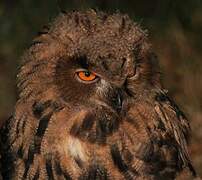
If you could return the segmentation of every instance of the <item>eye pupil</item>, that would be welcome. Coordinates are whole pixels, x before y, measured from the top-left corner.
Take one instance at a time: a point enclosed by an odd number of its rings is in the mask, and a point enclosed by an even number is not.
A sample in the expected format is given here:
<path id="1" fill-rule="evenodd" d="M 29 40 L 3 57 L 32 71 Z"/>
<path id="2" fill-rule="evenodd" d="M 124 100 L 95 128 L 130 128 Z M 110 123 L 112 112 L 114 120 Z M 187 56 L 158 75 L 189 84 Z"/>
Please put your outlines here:
<path id="1" fill-rule="evenodd" d="M 84 73 L 86 77 L 89 77 L 91 74 L 91 72 L 87 71 L 84 72 Z"/>

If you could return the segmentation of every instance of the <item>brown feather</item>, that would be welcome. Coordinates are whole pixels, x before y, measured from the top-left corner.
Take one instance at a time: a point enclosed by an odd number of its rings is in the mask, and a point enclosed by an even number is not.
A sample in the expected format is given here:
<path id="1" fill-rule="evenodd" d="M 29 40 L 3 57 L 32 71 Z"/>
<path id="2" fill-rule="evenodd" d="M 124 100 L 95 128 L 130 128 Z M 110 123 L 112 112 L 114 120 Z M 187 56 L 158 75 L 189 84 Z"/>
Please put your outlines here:
<path id="1" fill-rule="evenodd" d="M 2 163 L 1 170 L 3 179 L 55 179 L 104 180 L 108 179 L 113 180 L 134 179 L 139 180 L 174 179 L 183 170 L 189 168 L 193 175 L 196 176 L 188 153 L 187 144 L 190 130 L 188 121 L 180 110 L 164 91 L 160 79 L 160 73 L 156 56 L 152 51 L 151 46 L 148 42 L 146 31 L 144 31 L 126 15 L 116 14 L 107 14 L 90 10 L 85 12 L 72 12 L 59 15 L 50 26 L 35 39 L 32 45 L 22 58 L 22 63 L 18 78 L 19 97 L 12 118 L 7 121 L 1 131 L 1 159 Z M 98 76 L 98 80 L 92 83 L 84 83 L 77 80 L 75 72 L 79 69 L 86 69 L 93 72 Z"/>

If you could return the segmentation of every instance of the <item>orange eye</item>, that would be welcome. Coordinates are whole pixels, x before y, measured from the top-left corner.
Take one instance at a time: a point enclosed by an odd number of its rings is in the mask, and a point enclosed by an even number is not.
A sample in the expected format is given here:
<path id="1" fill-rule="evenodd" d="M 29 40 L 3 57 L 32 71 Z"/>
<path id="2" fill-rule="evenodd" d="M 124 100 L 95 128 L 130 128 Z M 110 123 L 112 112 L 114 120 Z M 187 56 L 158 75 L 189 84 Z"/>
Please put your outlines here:
<path id="1" fill-rule="evenodd" d="M 96 79 L 97 77 L 95 74 L 87 70 L 83 70 L 78 72 L 77 73 L 78 77 L 83 81 L 92 81 Z"/>

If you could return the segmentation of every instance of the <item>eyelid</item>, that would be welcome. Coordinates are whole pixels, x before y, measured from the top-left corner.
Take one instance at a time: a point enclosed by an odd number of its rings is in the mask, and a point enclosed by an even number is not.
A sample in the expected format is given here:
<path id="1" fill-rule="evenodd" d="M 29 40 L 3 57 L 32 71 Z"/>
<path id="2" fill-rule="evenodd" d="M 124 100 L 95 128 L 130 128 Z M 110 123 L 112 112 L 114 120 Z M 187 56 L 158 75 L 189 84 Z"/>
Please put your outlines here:
<path id="1" fill-rule="evenodd" d="M 76 73 L 83 71 L 88 71 L 94 74 L 98 77 L 99 77 L 101 76 L 96 73 L 88 69 L 82 68 L 78 68 L 80 69 L 76 69 L 75 72 Z"/>
<path id="2" fill-rule="evenodd" d="M 77 69 L 76 69 L 75 73 L 77 73 L 83 71 L 88 71 L 92 72 L 88 69 L 81 68 Z"/>

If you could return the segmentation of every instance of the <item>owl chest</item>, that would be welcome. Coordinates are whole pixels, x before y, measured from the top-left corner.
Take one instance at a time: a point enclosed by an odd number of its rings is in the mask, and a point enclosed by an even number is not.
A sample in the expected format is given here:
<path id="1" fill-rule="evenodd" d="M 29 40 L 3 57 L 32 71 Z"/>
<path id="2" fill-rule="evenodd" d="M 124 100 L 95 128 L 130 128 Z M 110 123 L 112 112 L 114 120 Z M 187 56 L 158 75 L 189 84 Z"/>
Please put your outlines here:
<path id="1" fill-rule="evenodd" d="M 172 170 L 174 176 L 174 172 L 177 166 L 177 162 L 179 162 L 177 158 L 178 154 L 176 147 L 171 144 L 163 145 L 159 144 L 159 140 L 155 139 L 151 140 L 147 133 L 143 130 L 139 131 L 133 127 L 127 127 L 122 123 L 119 129 L 111 135 L 107 136 L 105 143 L 101 142 L 92 142 L 88 139 L 70 136 L 67 141 L 66 148 L 66 162 L 64 156 L 61 161 L 64 161 L 65 166 L 73 170 L 69 170 L 76 174 L 86 174 L 93 173 L 98 174 L 95 176 L 105 177 L 116 177 L 116 179 L 134 179 L 138 177 L 143 177 L 146 173 L 148 177 L 159 176 L 160 172 L 163 172 L 164 175 Z M 163 143 L 167 143 L 166 139 L 160 139 L 165 141 Z M 96 169 L 91 169 L 96 166 Z M 139 132 L 141 136 L 137 134 Z"/>
<path id="2" fill-rule="evenodd" d="M 34 144 L 34 147 L 28 142 L 26 151 L 26 146 L 22 147 L 25 149 L 24 155 L 17 160 L 15 170 L 16 176 L 23 179 L 30 179 L 34 178 L 45 179 L 123 179 L 136 179 L 140 177 L 143 178 L 145 174 L 149 177 L 154 176 L 168 167 L 168 171 L 177 165 L 171 162 L 177 162 L 171 158 L 176 157 L 176 150 L 170 146 L 164 146 L 163 148 L 153 141 L 152 142 L 146 128 L 138 124 L 131 123 L 130 120 L 125 121 L 121 121 L 118 119 L 110 119 L 110 122 L 105 119 L 94 119 L 88 116 L 80 122 L 74 120 L 67 122 L 65 116 L 61 113 L 49 120 L 46 128 L 38 123 L 38 132 L 41 128 L 43 133 L 44 134 L 36 133 L 33 140 L 31 133 L 28 140 Z"/>
<path id="3" fill-rule="evenodd" d="M 90 143 L 74 138 L 70 138 L 67 147 L 68 151 L 68 155 L 69 161 L 66 162 L 66 165 L 75 176 L 79 174 L 83 177 L 88 177 L 87 180 L 93 173 L 97 179 L 135 179 L 142 178 L 152 179 L 156 177 L 163 177 L 167 175 L 174 177 L 176 169 L 178 166 L 180 161 L 177 159 L 178 153 L 175 147 L 171 145 L 165 145 L 163 146 L 156 143 L 156 144 L 147 139 L 133 137 L 134 135 L 128 131 L 124 132 L 122 130 L 109 137 L 108 138 L 106 144 L 94 144 Z"/>

